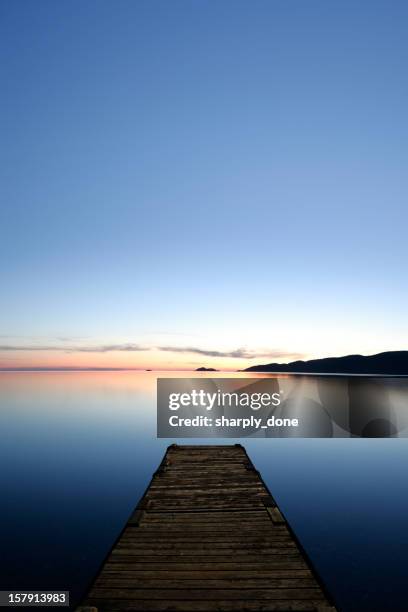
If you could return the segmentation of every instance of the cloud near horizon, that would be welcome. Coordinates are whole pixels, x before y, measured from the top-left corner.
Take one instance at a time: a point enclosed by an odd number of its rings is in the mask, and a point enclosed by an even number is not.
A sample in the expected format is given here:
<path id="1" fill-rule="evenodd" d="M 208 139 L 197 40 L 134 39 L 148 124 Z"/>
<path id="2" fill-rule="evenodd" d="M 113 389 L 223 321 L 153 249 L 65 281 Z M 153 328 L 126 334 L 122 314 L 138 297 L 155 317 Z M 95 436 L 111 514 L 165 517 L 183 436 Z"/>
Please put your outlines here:
<path id="1" fill-rule="evenodd" d="M 251 359 L 265 357 L 276 359 L 289 358 L 297 360 L 305 356 L 300 353 L 293 353 L 276 349 L 268 351 L 267 350 L 257 351 L 240 348 L 228 351 L 214 350 L 188 346 L 183 347 L 177 346 L 163 346 L 149 347 L 143 346 L 133 343 L 121 343 L 117 344 L 113 344 L 90 346 L 80 346 L 42 345 L 0 345 L 0 352 L 12 352 L 16 351 L 27 352 L 33 351 L 75 353 L 98 353 L 121 352 L 147 352 L 152 350 L 156 350 L 164 352 L 177 353 L 194 354 L 207 357 L 241 359 Z"/>
<path id="2" fill-rule="evenodd" d="M 31 345 L 27 345 L 23 346 L 19 345 L 0 345 L 0 352 L 5 351 L 53 351 L 69 353 L 82 352 L 96 353 L 119 352 L 125 352 L 148 351 L 152 349 L 149 347 L 144 347 L 136 344 L 128 343 L 123 344 L 117 344 L 93 346 L 72 346 L 50 345 L 35 346 Z"/>
<path id="3" fill-rule="evenodd" d="M 269 351 L 252 351 L 244 348 L 240 348 L 230 351 L 207 350 L 194 347 L 180 347 L 168 346 L 166 347 L 158 347 L 158 350 L 179 353 L 191 353 L 211 357 L 250 359 L 264 357 L 275 358 L 301 358 L 305 355 L 298 353 L 293 353 L 284 351 L 277 349 Z"/>

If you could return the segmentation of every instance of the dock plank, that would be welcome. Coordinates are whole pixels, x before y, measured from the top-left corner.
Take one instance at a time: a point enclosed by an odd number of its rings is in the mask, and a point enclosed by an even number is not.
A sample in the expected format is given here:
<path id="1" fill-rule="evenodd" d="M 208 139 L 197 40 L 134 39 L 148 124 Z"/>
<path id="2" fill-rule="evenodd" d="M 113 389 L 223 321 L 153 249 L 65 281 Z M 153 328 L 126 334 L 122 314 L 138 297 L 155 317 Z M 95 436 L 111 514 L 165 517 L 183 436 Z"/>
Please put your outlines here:
<path id="1" fill-rule="evenodd" d="M 334 607 L 299 543 L 277 507 L 261 477 L 240 445 L 212 446 L 173 446 L 167 451 L 147 490 L 106 559 L 78 610 L 138 612 L 232 612 L 237 611 L 260 612 L 277 611 L 318 612 L 335 611 Z M 281 520 L 272 520 L 279 515 Z"/>

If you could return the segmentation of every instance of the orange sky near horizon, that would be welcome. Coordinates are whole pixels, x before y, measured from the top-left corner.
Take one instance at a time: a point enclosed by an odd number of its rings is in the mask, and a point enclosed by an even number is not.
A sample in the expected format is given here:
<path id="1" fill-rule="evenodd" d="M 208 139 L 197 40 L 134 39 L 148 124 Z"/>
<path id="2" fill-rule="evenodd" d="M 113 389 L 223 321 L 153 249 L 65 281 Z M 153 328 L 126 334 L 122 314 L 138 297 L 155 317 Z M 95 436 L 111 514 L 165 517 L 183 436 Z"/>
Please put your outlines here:
<path id="1" fill-rule="evenodd" d="M 4 351 L 0 350 L 0 369 L 23 369 L 31 368 L 40 369 L 77 368 L 90 369 L 94 368 L 172 370 L 194 370 L 202 366 L 215 368 L 220 370 L 233 371 L 246 368 L 257 363 L 286 362 L 299 358 L 297 355 L 288 355 L 284 358 L 273 358 L 269 356 L 260 356 L 256 358 L 202 355 L 187 351 L 179 352 L 164 351 L 156 349 L 137 351 L 122 351 L 90 352 L 55 350 L 10 350 Z"/>
<path id="2" fill-rule="evenodd" d="M 251 335 L 251 329 L 243 330 L 240 336 L 241 344 L 232 336 L 217 334 L 211 339 L 203 334 L 198 336 L 184 334 L 157 334 L 128 336 L 14 336 L 3 336 L 0 342 L 0 369 L 105 369 L 128 369 L 174 371 L 192 371 L 202 367 L 209 367 L 224 371 L 242 370 L 254 365 L 274 363 L 288 363 L 294 361 L 354 354 L 370 355 L 389 350 L 401 350 L 405 349 L 404 338 L 397 334 L 386 342 L 380 334 L 368 334 L 351 329 L 349 335 L 337 327 L 331 330 L 306 327 L 287 330 L 282 327 L 268 336 L 264 333 Z M 283 347 L 297 347 L 298 352 Z M 352 330 L 354 342 L 350 341 Z"/>

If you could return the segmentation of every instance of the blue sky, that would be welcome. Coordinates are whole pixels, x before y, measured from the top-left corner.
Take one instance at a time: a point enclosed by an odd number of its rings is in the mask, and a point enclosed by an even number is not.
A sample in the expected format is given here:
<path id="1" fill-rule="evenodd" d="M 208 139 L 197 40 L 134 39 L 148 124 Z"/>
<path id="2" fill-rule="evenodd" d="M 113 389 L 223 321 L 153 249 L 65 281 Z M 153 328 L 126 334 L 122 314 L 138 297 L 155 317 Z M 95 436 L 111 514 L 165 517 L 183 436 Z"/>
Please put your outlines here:
<path id="1" fill-rule="evenodd" d="M 0 364 L 116 364 L 193 367 L 204 362 L 234 368 L 258 361 L 285 360 L 298 355 L 310 356 L 407 348 L 406 304 L 407 212 L 408 5 L 404 2 L 250 1 L 154 2 L 123 1 L 25 2 L 1 2 L 1 175 L 0 260 L 2 283 L 0 318 Z M 101 350 L 118 345 L 124 350 Z"/>

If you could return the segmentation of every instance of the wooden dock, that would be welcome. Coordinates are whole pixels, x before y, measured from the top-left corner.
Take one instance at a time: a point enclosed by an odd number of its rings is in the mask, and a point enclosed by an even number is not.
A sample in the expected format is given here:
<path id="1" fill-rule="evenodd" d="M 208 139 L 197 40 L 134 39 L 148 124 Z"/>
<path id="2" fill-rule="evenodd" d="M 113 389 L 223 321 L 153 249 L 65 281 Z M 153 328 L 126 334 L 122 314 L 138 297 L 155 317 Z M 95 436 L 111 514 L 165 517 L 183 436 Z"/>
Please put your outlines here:
<path id="1" fill-rule="evenodd" d="M 282 516 L 261 477 L 240 445 L 216 446 L 180 446 L 172 445 L 167 451 L 148 488 L 102 566 L 79 610 L 83 612 L 124 611 L 162 612 L 297 611 L 334 612 L 334 607 L 301 547 Z"/>

